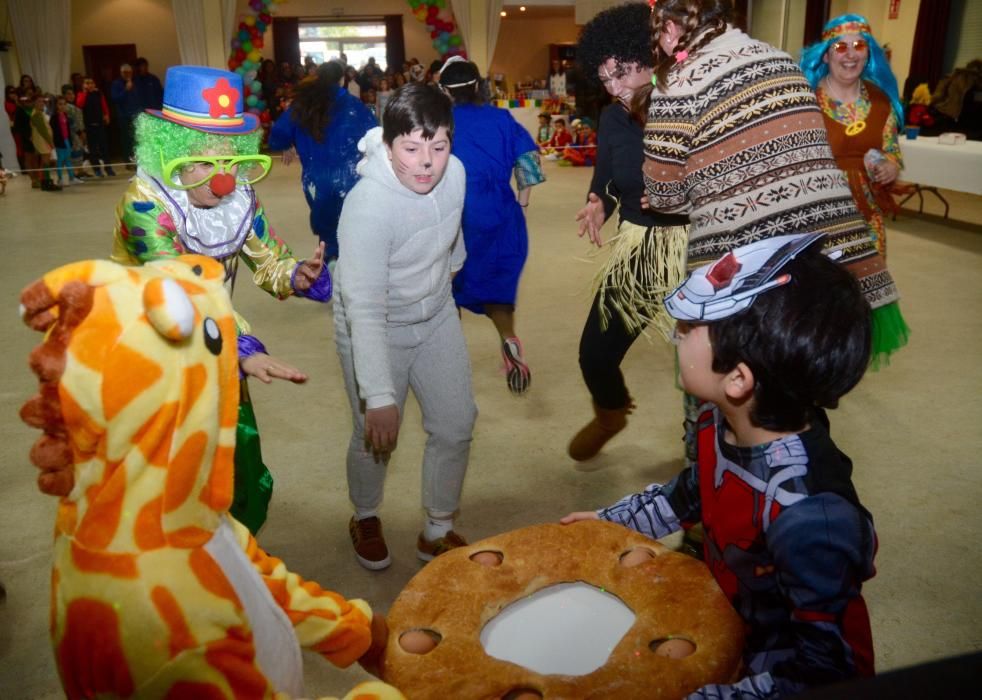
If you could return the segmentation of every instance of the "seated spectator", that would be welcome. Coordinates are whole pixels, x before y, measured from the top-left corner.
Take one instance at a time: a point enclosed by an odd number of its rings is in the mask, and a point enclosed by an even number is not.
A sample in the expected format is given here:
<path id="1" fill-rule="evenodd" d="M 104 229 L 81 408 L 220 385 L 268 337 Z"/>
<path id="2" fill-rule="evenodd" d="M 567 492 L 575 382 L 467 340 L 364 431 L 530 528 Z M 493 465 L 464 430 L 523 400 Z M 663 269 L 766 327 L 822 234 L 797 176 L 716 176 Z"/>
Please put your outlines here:
<path id="1" fill-rule="evenodd" d="M 566 147 L 573 143 L 573 135 L 567 130 L 565 119 L 559 118 L 554 121 L 553 126 L 553 133 L 549 140 L 542 149 L 545 158 L 551 160 L 558 160 Z"/>
<path id="2" fill-rule="evenodd" d="M 538 115 L 538 127 L 536 137 L 536 141 L 539 146 L 542 147 L 547 145 L 552 136 L 551 116 L 545 112 Z"/>
<path id="3" fill-rule="evenodd" d="M 597 138 L 591 120 L 585 117 L 578 120 L 578 124 L 573 138 L 573 142 L 563 150 L 561 164 L 565 162 L 574 166 L 592 166 L 596 158 L 597 144 Z"/>

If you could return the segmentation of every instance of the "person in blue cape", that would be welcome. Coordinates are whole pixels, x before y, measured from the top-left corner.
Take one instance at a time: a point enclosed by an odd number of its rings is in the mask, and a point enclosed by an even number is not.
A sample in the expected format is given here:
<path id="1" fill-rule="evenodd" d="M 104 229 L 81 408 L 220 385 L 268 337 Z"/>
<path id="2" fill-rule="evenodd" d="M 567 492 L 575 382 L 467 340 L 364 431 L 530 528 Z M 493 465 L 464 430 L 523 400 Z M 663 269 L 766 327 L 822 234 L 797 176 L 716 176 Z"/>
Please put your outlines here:
<path id="1" fill-rule="evenodd" d="M 544 181 L 536 143 L 526 129 L 516 122 L 508 111 L 485 104 L 479 71 L 474 63 L 455 57 L 445 64 L 440 74 L 439 86 L 453 98 L 454 135 L 452 152 L 463 162 L 466 172 L 466 194 L 462 224 L 467 257 L 463 267 L 453 280 L 453 292 L 457 306 L 489 317 L 499 334 L 508 387 L 516 395 L 525 393 L 529 388 L 531 376 L 521 343 L 515 332 L 514 314 L 519 279 L 528 254 L 528 235 L 523 208 L 528 206 L 531 187 Z M 510 184 L 513 172 L 519 189 L 517 195 Z"/>
<path id="2" fill-rule="evenodd" d="M 337 227 L 344 199 L 358 178 L 355 167 L 361 156 L 358 150 L 358 143 L 368 130 L 376 126 L 377 122 L 370 109 L 340 85 L 345 68 L 339 61 L 328 61 L 318 67 L 313 78 L 306 79 L 297 86 L 295 96 L 290 106 L 275 122 L 270 133 L 269 148 L 274 151 L 283 151 L 283 163 L 288 164 L 298 157 L 302 167 L 302 188 L 310 209 L 310 224 L 312 231 L 326 244 L 325 255 L 331 270 L 338 255 Z"/>

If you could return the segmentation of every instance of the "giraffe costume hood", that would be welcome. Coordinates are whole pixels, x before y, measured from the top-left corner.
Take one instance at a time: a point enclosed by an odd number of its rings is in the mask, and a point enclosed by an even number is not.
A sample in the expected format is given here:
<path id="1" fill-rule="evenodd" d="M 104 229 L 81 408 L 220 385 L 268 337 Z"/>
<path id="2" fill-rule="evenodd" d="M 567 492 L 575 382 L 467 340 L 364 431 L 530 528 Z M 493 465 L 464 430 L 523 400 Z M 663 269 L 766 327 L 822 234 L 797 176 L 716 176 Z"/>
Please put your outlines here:
<path id="1" fill-rule="evenodd" d="M 51 592 L 51 635 L 61 681 L 68 697 L 213 698 L 282 698 L 304 694 L 300 645 L 345 668 L 373 648 L 372 611 L 363 600 L 348 600 L 288 571 L 281 561 L 264 553 L 245 527 L 227 515 L 233 492 L 233 462 L 239 395 L 236 327 L 221 264 L 205 256 L 183 256 L 132 269 L 106 261 L 86 261 L 59 267 L 25 289 L 21 296 L 23 321 L 47 335 L 30 356 L 30 364 L 40 381 L 40 393 L 23 405 L 21 418 L 43 432 L 31 451 L 43 492 L 60 497 L 56 520 Z M 346 697 L 385 700 L 404 697 L 389 685 L 373 682 L 359 686 Z"/>

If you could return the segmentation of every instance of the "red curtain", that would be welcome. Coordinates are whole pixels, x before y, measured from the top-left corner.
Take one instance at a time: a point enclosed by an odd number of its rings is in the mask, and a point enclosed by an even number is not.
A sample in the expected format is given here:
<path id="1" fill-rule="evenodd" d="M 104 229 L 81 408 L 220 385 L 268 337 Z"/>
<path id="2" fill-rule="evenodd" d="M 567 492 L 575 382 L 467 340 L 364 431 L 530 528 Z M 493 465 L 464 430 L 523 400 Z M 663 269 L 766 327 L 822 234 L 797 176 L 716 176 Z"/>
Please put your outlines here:
<path id="1" fill-rule="evenodd" d="M 921 0 L 912 50 L 912 54 L 908 78 L 904 88 L 904 96 L 908 98 L 913 87 L 923 82 L 928 82 L 932 91 L 942 76 L 951 8 L 951 0 Z"/>

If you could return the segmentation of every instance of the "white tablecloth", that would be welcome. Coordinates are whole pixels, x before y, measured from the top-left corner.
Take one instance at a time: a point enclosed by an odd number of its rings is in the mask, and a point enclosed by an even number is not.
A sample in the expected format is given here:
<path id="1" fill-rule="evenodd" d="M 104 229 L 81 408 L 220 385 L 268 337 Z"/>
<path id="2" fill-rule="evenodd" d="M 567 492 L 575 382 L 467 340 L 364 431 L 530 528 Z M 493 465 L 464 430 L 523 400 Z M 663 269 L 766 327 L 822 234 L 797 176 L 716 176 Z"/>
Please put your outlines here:
<path id="1" fill-rule="evenodd" d="M 543 107 L 510 107 L 509 111 L 519 124 L 523 126 L 535 140 L 538 127 L 538 115 L 543 112 Z"/>
<path id="2" fill-rule="evenodd" d="M 904 181 L 915 183 L 925 187 L 935 187 L 982 195 L 982 141 L 967 141 L 960 145 L 939 145 L 937 137 L 920 137 L 915 140 L 909 140 L 901 133 L 900 142 L 904 163 L 904 169 L 900 177 Z"/>

